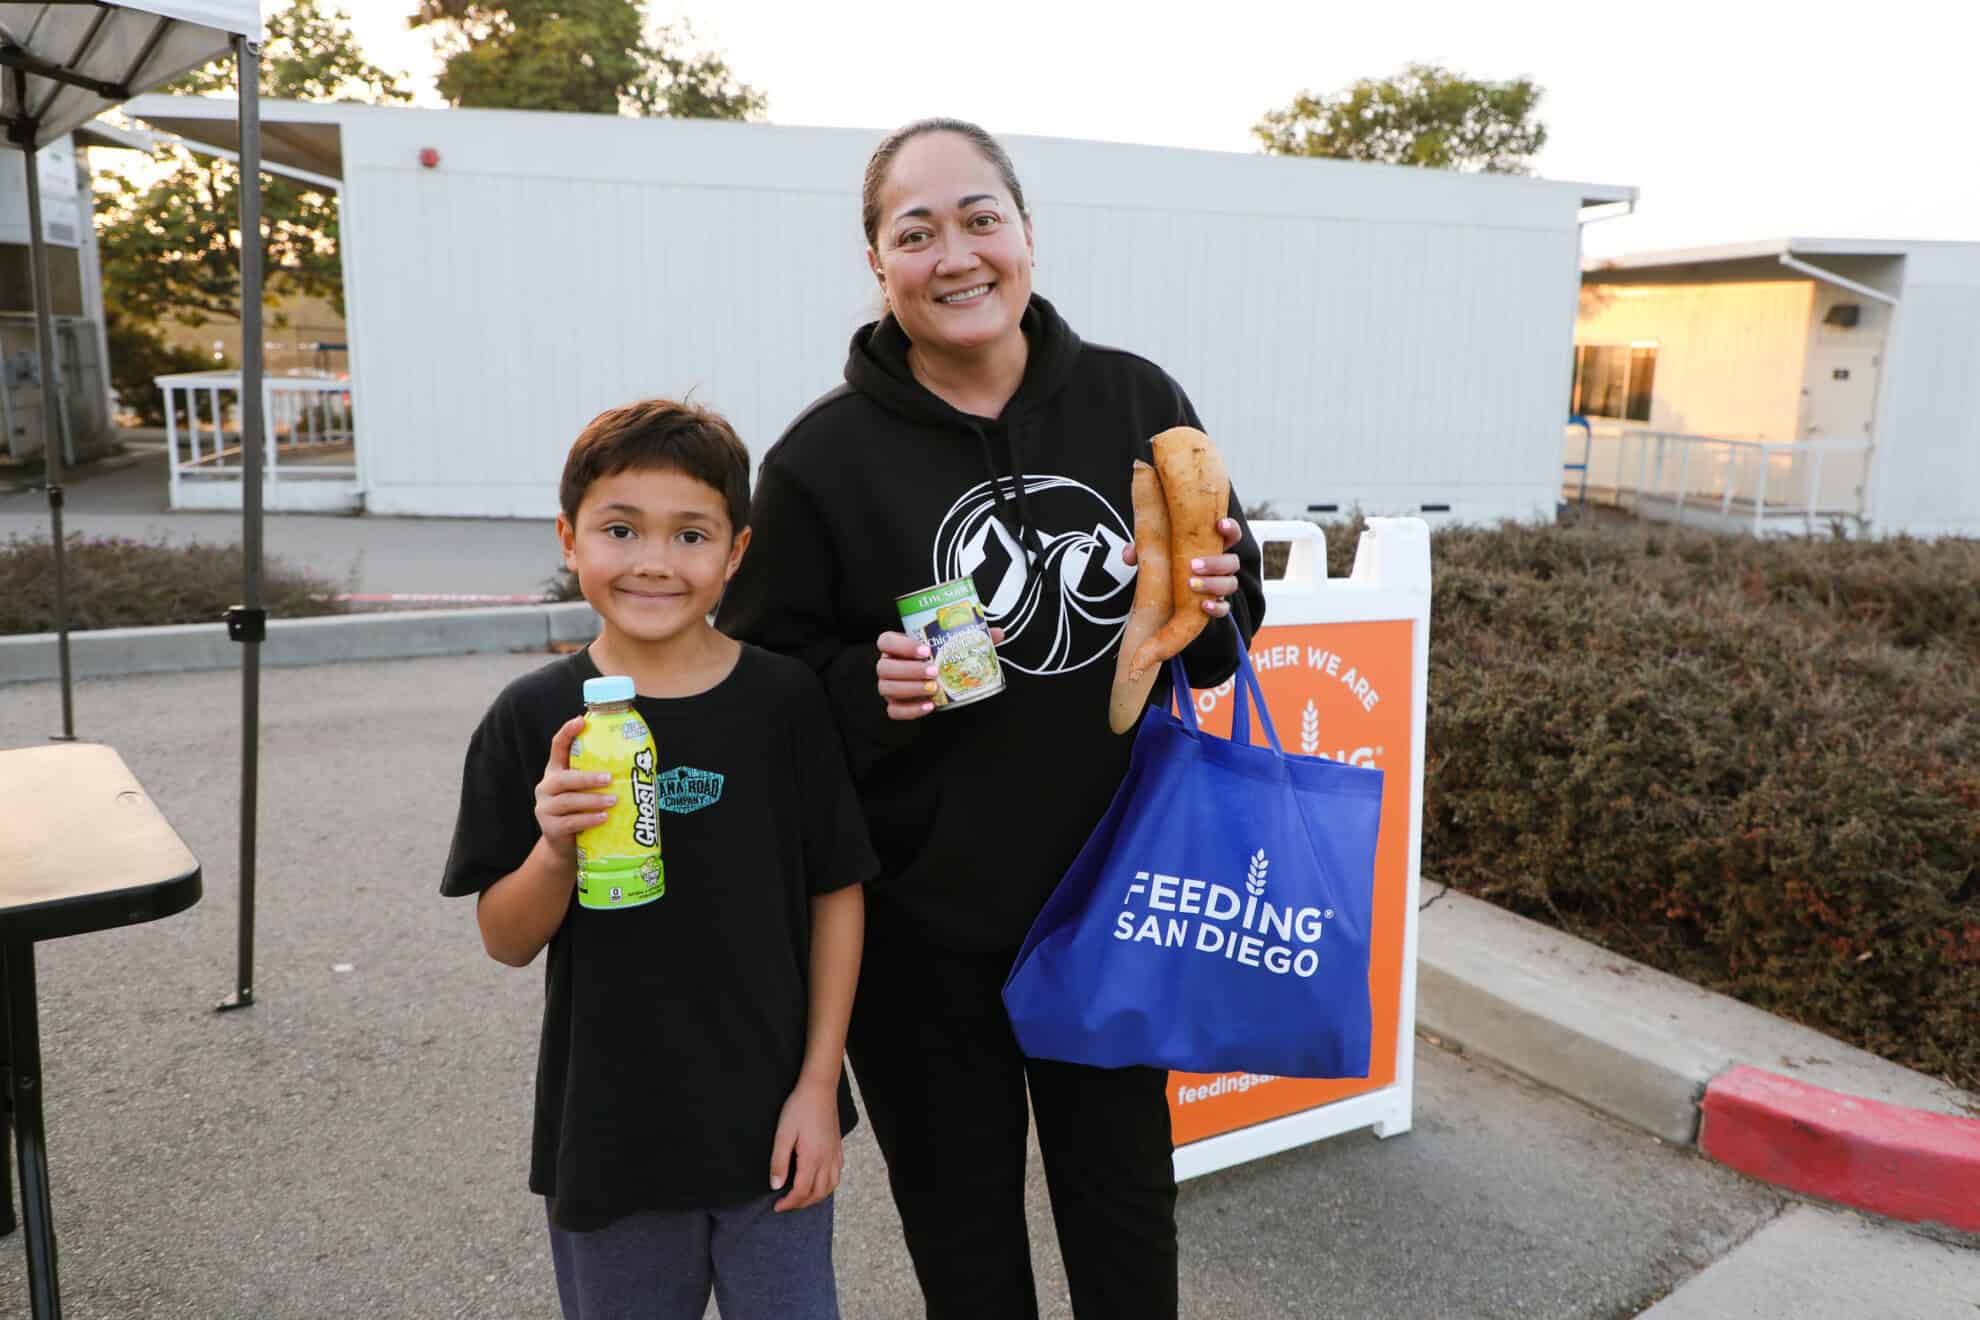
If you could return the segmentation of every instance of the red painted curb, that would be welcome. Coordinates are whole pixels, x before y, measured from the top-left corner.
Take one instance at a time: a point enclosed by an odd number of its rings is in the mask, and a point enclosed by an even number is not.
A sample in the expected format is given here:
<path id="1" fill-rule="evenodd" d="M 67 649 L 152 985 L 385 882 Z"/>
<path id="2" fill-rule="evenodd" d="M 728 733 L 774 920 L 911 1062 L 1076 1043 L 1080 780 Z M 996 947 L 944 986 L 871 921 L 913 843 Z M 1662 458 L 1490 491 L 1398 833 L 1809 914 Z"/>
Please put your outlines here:
<path id="1" fill-rule="evenodd" d="M 1742 1065 L 1711 1081 L 1702 1102 L 1699 1148 L 1716 1160 L 1755 1178 L 1813 1196 L 1908 1222 L 1934 1223 L 1980 1233 L 1980 1121 L 1908 1108 L 1836 1092 Z"/>

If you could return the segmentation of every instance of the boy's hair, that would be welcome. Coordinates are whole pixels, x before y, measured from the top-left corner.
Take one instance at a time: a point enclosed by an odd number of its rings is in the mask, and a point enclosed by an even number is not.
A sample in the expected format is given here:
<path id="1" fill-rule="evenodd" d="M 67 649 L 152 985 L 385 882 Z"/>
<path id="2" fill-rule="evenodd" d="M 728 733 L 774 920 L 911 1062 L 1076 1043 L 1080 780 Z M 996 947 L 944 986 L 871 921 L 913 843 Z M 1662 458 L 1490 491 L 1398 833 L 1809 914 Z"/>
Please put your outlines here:
<path id="1" fill-rule="evenodd" d="M 571 446 L 559 485 L 560 506 L 565 517 L 574 526 L 583 497 L 595 481 L 631 469 L 674 470 L 715 489 L 724 497 L 733 533 L 747 527 L 750 465 L 748 450 L 732 427 L 720 414 L 692 403 L 663 399 L 650 399 L 603 412 L 592 420 Z"/>

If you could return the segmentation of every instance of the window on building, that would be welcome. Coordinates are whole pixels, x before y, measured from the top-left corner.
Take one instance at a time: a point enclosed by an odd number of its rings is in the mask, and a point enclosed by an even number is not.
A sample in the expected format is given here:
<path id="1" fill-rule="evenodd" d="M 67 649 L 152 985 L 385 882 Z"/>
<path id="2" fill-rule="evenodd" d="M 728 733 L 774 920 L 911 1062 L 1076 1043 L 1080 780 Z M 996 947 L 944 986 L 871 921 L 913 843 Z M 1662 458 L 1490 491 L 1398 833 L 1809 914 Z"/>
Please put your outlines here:
<path id="1" fill-rule="evenodd" d="M 1577 345 L 1575 351 L 1575 373 L 1570 405 L 1572 412 L 1583 416 L 1649 422 L 1657 353 L 1655 344 L 1628 345 Z"/>

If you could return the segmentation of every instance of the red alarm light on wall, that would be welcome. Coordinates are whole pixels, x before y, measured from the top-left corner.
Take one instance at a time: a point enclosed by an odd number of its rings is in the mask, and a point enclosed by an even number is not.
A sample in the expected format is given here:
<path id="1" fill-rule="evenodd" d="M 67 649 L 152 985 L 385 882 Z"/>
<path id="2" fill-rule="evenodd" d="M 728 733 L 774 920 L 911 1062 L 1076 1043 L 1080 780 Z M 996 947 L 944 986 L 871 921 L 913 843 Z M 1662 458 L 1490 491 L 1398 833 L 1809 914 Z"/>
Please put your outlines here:
<path id="1" fill-rule="evenodd" d="M 430 169 L 438 166 L 440 159 L 439 152 L 433 147 L 423 147 L 418 154 L 419 163 L 424 167 Z"/>

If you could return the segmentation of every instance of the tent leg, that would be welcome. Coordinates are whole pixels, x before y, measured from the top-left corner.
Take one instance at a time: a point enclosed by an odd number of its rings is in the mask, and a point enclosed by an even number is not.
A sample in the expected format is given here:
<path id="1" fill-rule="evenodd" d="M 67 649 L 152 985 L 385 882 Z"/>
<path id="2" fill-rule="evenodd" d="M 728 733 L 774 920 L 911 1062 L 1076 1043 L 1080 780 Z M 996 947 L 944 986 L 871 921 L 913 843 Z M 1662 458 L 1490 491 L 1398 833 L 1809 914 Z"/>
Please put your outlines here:
<path id="1" fill-rule="evenodd" d="M 259 602 L 262 547 L 262 501 L 264 412 L 261 205 L 261 129 L 258 104 L 259 46 L 244 35 L 233 37 L 239 77 L 240 165 L 239 212 L 242 334 L 243 602 L 226 612 L 230 639 L 244 644 L 242 678 L 242 755 L 238 966 L 235 992 L 216 1007 L 221 1011 L 245 1007 L 253 1003 L 253 960 L 259 725 L 260 647 L 266 632 L 266 615 Z"/>
<path id="2" fill-rule="evenodd" d="M 0 979 L 0 1237 L 10 1236 L 19 1226 L 13 1201 L 10 1147 L 12 1114 L 9 1063 L 8 1031 L 4 1025 L 9 1001 L 7 986 Z"/>
<path id="3" fill-rule="evenodd" d="M 62 440 L 57 418 L 62 396 L 59 361 L 54 337 L 49 270 L 43 222 L 37 151 L 31 124 L 23 151 L 30 237 L 30 259 L 34 296 L 42 410 L 43 450 L 48 505 L 51 523 L 51 545 L 56 603 L 56 630 L 63 731 L 53 741 L 75 741 L 66 582 Z M 25 76 L 15 69 L 17 102 L 25 105 Z"/>

